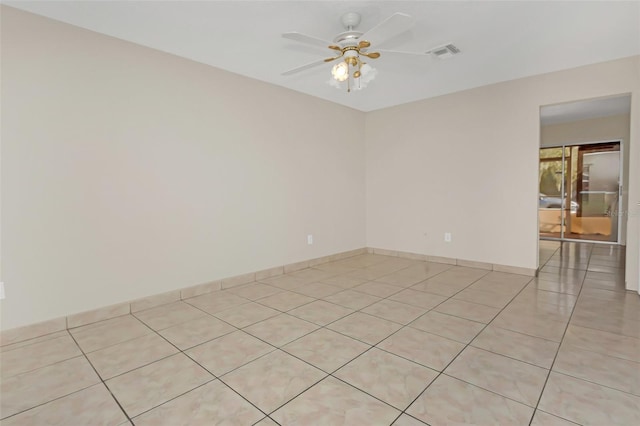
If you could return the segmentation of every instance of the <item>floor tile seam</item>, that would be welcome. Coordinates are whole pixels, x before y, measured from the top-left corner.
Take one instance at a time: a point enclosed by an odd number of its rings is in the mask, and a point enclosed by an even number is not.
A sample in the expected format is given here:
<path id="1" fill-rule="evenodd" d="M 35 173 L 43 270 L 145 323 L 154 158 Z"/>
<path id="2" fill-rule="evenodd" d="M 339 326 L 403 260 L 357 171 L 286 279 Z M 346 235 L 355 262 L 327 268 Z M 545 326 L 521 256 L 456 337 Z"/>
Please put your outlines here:
<path id="1" fill-rule="evenodd" d="M 159 328 L 157 330 L 151 325 L 146 322 L 142 319 L 136 316 L 134 315 L 136 314 L 130 314 L 134 316 L 138 319 L 138 320 L 156 332 L 161 331 L 177 326 L 193 321 L 203 318 L 204 317 L 197 318 L 193 318 L 184 320 L 180 320 L 177 322 L 165 327 Z M 207 316 L 212 316 L 214 315 L 208 312 L 207 312 L 196 306 L 190 305 L 189 303 L 189 306 L 194 308 L 203 313 L 209 315 Z"/>
<path id="2" fill-rule="evenodd" d="M 327 371 L 317 366 L 295 354 L 288 351 L 285 348 L 288 344 L 279 349 L 289 355 L 296 358 L 301 361 L 319 370 L 328 375 L 331 375 L 337 371 L 361 356 L 365 353 L 369 351 L 375 347 L 360 341 L 357 341 L 364 344 L 368 346 L 363 352 L 355 356 L 331 371 Z"/>
<path id="3" fill-rule="evenodd" d="M 146 362 L 143 364 L 131 369 L 106 378 L 100 377 L 106 382 L 120 377 L 124 375 L 149 366 L 156 363 L 167 359 L 180 354 L 185 354 L 181 351 L 179 351 L 153 360 L 153 361 Z"/>
<path id="4" fill-rule="evenodd" d="M 297 290 L 291 290 L 291 292 L 308 297 L 311 297 L 315 299 L 320 299 L 320 298 L 316 296 L 312 296 L 308 294 L 296 291 Z M 344 290 L 341 287 L 340 290 L 336 291 L 336 292 L 321 296 L 324 297 L 328 297 L 334 294 L 336 294 Z M 314 283 L 309 283 L 312 284 Z M 326 284 L 329 285 L 331 284 Z M 334 286 L 337 287 L 339 286 Z"/>
<path id="5" fill-rule="evenodd" d="M 23 414 L 27 412 L 43 406 L 70 396 L 84 391 L 94 386 L 102 384 L 106 387 L 105 383 L 100 381 L 90 385 L 74 391 L 54 398 L 27 408 L 15 413 L 5 417 L 0 417 L 0 421 L 4 422 L 10 418 Z M 110 392 L 108 388 L 106 389 Z"/>
<path id="6" fill-rule="evenodd" d="M 277 349 L 280 349 L 285 346 L 311 334 L 315 332 L 324 327 L 303 319 L 298 318 L 290 314 L 287 315 L 299 320 L 304 321 L 317 327 L 317 328 L 300 336 L 279 346 L 267 341 L 260 337 L 255 335 L 244 329 L 239 329 L 239 330 Z M 251 326 L 245 327 L 247 328 Z M 262 320 L 265 321 L 267 320 Z"/>
<path id="7" fill-rule="evenodd" d="M 379 302 L 379 301 L 383 300 L 382 298 L 375 296 L 373 296 L 380 300 L 378 300 L 374 301 L 366 305 L 359 309 L 355 309 L 344 305 L 340 305 L 339 303 L 329 301 L 324 299 L 319 299 L 326 302 L 335 304 L 344 308 L 350 309 L 355 311 L 351 313 L 359 312 L 363 309 L 369 307 L 374 304 Z M 367 294 L 363 293 L 361 293 L 365 295 Z"/>
<path id="8" fill-rule="evenodd" d="M 265 321 L 287 312 L 283 312 L 273 309 L 277 312 L 267 317 L 263 318 L 242 326 L 236 325 L 222 318 L 212 315 L 215 319 L 219 320 L 236 328 L 241 330 L 245 328 L 249 327 L 263 321 Z M 265 305 L 260 305 L 263 306 Z"/>
<path id="9" fill-rule="evenodd" d="M 126 313 L 115 316 L 97 320 L 84 324 L 72 327 L 70 327 L 64 329 L 70 332 L 79 331 L 80 328 L 85 328 L 85 330 L 80 330 L 82 332 L 93 330 L 101 325 L 101 323 L 108 321 L 112 321 L 123 318 L 129 316 L 133 316 L 131 312 Z M 34 338 L 36 339 L 42 336 L 40 336 Z M 174 302 L 169 302 L 172 303 Z"/>
<path id="10" fill-rule="evenodd" d="M 249 299 L 247 302 L 243 303 L 239 303 L 235 305 L 227 307 L 228 308 L 217 310 L 214 312 L 210 312 L 205 309 L 205 307 L 194 305 L 188 302 L 183 302 L 194 308 L 195 308 L 201 312 L 202 312 L 210 316 L 215 316 L 212 314 L 224 311 L 228 309 L 231 309 L 237 306 L 245 305 L 251 302 Z M 185 322 L 193 321 L 195 320 L 189 320 L 179 323 L 182 324 Z M 171 326 L 165 328 L 170 328 L 174 326 L 172 325 L 173 326 Z M 180 325 L 178 324 L 173 324 L 176 325 Z M 143 320 L 138 320 L 141 321 Z"/>
<path id="11" fill-rule="evenodd" d="M 2 345 L 0 345 L 0 355 L 7 352 L 24 347 L 30 346 L 34 344 L 47 342 L 48 341 L 53 340 L 59 337 L 65 337 L 63 335 L 56 337 L 50 337 L 63 332 L 67 332 L 71 329 L 66 328 L 57 331 L 46 333 L 46 334 L 25 339 Z M 7 349 L 8 347 L 16 345 L 18 347 L 11 349 Z M 34 342 L 27 343 L 31 341 Z"/>
<path id="12" fill-rule="evenodd" d="M 8 380 L 22 375 L 36 372 L 45 368 L 51 367 L 74 359 L 83 357 L 84 355 L 81 350 L 81 353 L 80 353 L 71 357 L 60 360 L 41 366 L 25 371 L 22 371 L 18 373 L 13 374 L 9 376 L 2 376 L 0 379 L 1 382 L 4 382 Z"/>
<path id="13" fill-rule="evenodd" d="M 215 313 L 208 313 L 213 316 L 214 316 L 219 313 L 227 311 L 232 309 L 251 304 L 256 304 L 259 299 L 252 300 L 242 296 L 237 296 L 244 299 L 248 301 L 247 302 L 233 305 L 226 308 L 218 311 L 217 309 Z M 278 294 L 277 292 L 276 294 L 270 295 L 271 296 Z M 269 297 L 269 296 L 265 296 L 265 297 Z M 265 305 L 259 304 L 263 306 Z M 273 309 L 275 308 L 270 308 Z"/>
<path id="14" fill-rule="evenodd" d="M 550 369 L 533 363 L 529 361 L 527 361 L 508 355 L 490 350 L 482 347 L 476 346 L 473 345 L 473 339 L 472 342 L 468 344 L 473 348 L 487 352 L 516 361 L 535 367 L 545 370 L 548 372 Z"/>
<path id="15" fill-rule="evenodd" d="M 403 329 L 407 327 L 409 327 L 413 329 L 425 333 L 447 339 L 460 344 L 464 344 L 464 343 L 456 341 L 456 340 L 446 337 L 437 335 L 437 334 L 417 329 L 414 327 L 410 327 L 411 326 L 409 325 L 422 316 L 431 311 L 434 311 L 440 313 L 442 313 L 434 310 L 440 305 L 451 299 L 457 294 L 470 286 L 482 278 L 483 277 L 480 277 L 474 281 L 470 283 L 465 287 L 461 289 L 457 292 L 452 295 L 433 308 L 429 310 L 408 324 L 401 326 L 401 328 L 390 334 L 390 335 L 383 339 L 378 342 L 374 345 L 372 345 L 379 348 L 377 349 L 385 350 L 377 346 L 383 341 L 386 340 L 399 332 Z M 445 368 L 456 358 L 468 346 L 470 342 L 466 344 L 465 345 L 465 346 L 452 360 Z M 484 325 L 484 326 L 476 335 L 476 336 L 482 332 L 488 325 L 488 323 Z M 454 315 L 446 314 L 455 317 L 463 319 L 467 319 L 465 318 L 459 317 Z M 432 367 L 425 366 L 425 367 L 430 368 Z M 501 311 L 495 316 L 499 315 L 499 314 L 502 310 Z M 517 295 L 517 293 L 514 297 L 514 299 Z M 393 355 L 398 355 L 399 357 L 398 353 Z M 388 351 L 386 352 L 393 353 L 389 351 Z M 487 273 L 488 273 L 492 271 L 488 271 Z M 410 360 L 410 361 L 415 362 L 415 361 Z M 481 324 L 483 323 L 477 322 Z M 476 322 L 478 321 L 473 321 Z"/>
<path id="16" fill-rule="evenodd" d="M 629 324 L 635 324 L 636 327 L 640 327 L 640 316 L 638 319 L 628 316 L 624 316 L 624 312 L 620 313 L 606 307 L 603 309 L 599 307 L 599 313 L 609 315 L 609 319 L 618 321 L 629 322 Z M 580 305 L 579 310 L 585 310 L 588 312 L 592 312 L 592 309 L 588 308 L 582 308 Z M 640 307 L 636 308 L 630 308 L 633 309 L 637 309 L 640 313 Z M 625 308 L 625 312 L 627 311 Z M 636 338 L 640 339 L 640 337 Z"/>
<path id="17" fill-rule="evenodd" d="M 294 314 L 288 314 L 290 315 L 305 321 L 309 322 L 318 326 L 322 328 L 327 328 L 325 327 L 336 322 L 358 311 L 352 310 L 353 311 L 340 317 L 336 319 L 324 324 L 320 324 L 312 321 L 307 320 L 301 317 L 299 317 Z M 336 305 L 347 309 L 351 309 L 342 306 L 340 305 Z M 328 302 L 326 303 L 330 303 L 332 302 Z"/>
<path id="18" fill-rule="evenodd" d="M 49 363 L 45 365 L 28 370 L 13 374 L 10 376 L 5 376 L 0 373 L 1 380 L 3 381 L 16 376 L 36 371 L 40 369 L 79 357 L 83 356 L 83 352 L 76 341 L 71 334 L 67 328 L 66 331 L 67 335 L 62 335 L 58 337 L 53 338 L 23 346 L 4 352 L 0 353 L 0 361 L 5 355 L 4 354 L 36 344 L 41 343 L 50 342 L 57 339 L 68 337 L 72 340 L 75 346 L 79 353 L 73 356 L 69 357 Z"/>
<path id="19" fill-rule="evenodd" d="M 580 328 L 583 328 L 603 333 L 607 333 L 615 336 L 623 338 L 627 338 L 635 340 L 640 340 L 640 338 L 636 338 L 634 337 L 612 332 L 605 330 L 601 330 L 583 326 L 584 325 L 571 324 L 572 326 Z"/>
<path id="20" fill-rule="evenodd" d="M 598 290 L 610 292 L 613 294 L 611 296 L 621 295 L 624 294 L 626 299 L 626 295 L 629 294 L 632 298 L 640 296 L 635 291 L 629 290 L 619 291 L 607 289 L 594 288 Z M 595 299 L 599 300 L 610 301 L 610 300 L 591 295 L 584 294 L 581 298 Z M 618 303 L 627 304 L 629 302 L 625 301 L 621 302 L 615 302 Z M 638 307 L 640 307 L 640 302 L 630 302 L 631 303 L 638 303 Z M 586 289 L 595 289 L 591 287 L 587 286 Z"/>
<path id="21" fill-rule="evenodd" d="M 204 344 L 212 342 L 212 341 L 226 336 L 237 331 L 240 331 L 240 329 L 236 329 L 224 333 L 220 335 L 215 337 L 196 344 L 182 349 L 179 348 L 181 352 L 185 352 L 192 349 Z M 174 344 L 175 348 L 176 347 L 178 346 Z"/>
<path id="22" fill-rule="evenodd" d="M 31 346 L 43 343 L 43 344 L 48 342 L 50 343 L 56 340 L 68 337 L 70 337 L 69 329 L 65 329 L 53 333 L 49 333 L 46 335 L 33 338 L 5 345 L 7 347 L 16 344 L 22 344 L 19 346 L 11 349 L 7 349 L 0 351 L 0 357 L 3 357 L 12 352 L 18 350 L 27 348 Z M 43 340 L 37 341 L 30 343 L 25 343 L 29 340 L 33 340 L 40 339 L 45 336 L 54 334 L 62 332 L 63 330 L 68 334 L 49 338 Z"/>
<path id="23" fill-rule="evenodd" d="M 279 405 L 274 409 L 268 412 L 267 416 L 271 418 L 271 415 L 291 402 L 301 395 L 308 391 L 313 387 L 325 380 L 329 377 L 329 374 L 320 369 L 317 370 L 321 371 L 325 375 L 318 380 L 313 382 L 312 384 L 306 387 L 301 391 L 289 399 L 288 399 L 283 403 Z M 233 389 L 233 388 L 223 381 L 223 383 Z M 261 409 L 260 412 L 266 412 Z"/>
<path id="24" fill-rule="evenodd" d="M 377 345 L 370 345 L 371 347 L 366 350 L 338 368 L 331 372 L 330 375 L 334 375 L 338 370 L 369 352 L 373 349 L 384 352 L 391 355 L 402 359 L 418 366 L 434 372 L 438 374 L 441 372 L 436 369 L 426 365 L 414 360 L 407 358 L 403 356 L 377 346 Z M 382 342 L 381 340 L 378 344 Z"/>
<path id="25" fill-rule="evenodd" d="M 535 312 L 531 312 L 521 311 L 523 312 L 517 312 L 520 318 L 524 317 L 540 319 L 544 319 L 546 321 L 551 321 L 555 323 L 565 324 L 569 322 L 569 316 L 565 319 L 557 319 L 553 316 L 557 316 L 561 318 L 561 314 L 546 312 L 545 311 L 539 312 L 533 311 Z M 516 312 L 509 311 L 505 314 L 515 314 Z M 545 304 L 552 306 L 557 306 L 559 305 Z M 531 303 L 526 305 L 531 306 Z M 543 301 L 538 303 L 544 303 Z M 574 309 L 573 307 L 570 309 Z"/>
<path id="26" fill-rule="evenodd" d="M 418 281 L 412 282 L 409 284 L 398 284 L 389 282 L 381 281 L 380 280 L 381 278 L 385 278 L 385 276 L 381 277 L 380 277 L 373 280 L 371 281 L 378 283 L 390 285 L 395 287 L 408 288 L 421 282 L 427 281 L 428 280 L 432 278 L 434 276 L 427 276 L 429 277 L 419 279 Z"/>
<path id="27" fill-rule="evenodd" d="M 219 379 L 215 375 L 212 379 L 178 395 L 169 399 L 142 412 L 137 414 L 133 417 L 131 417 L 131 421 L 147 413 L 168 403 L 189 393 L 194 390 L 198 389 Z"/>
<path id="28" fill-rule="evenodd" d="M 552 370 L 552 372 L 558 374 L 573 378 L 574 379 L 582 381 L 593 384 L 622 393 L 632 396 L 636 398 L 640 401 L 640 391 L 637 393 L 627 391 L 614 387 L 610 385 L 603 384 L 598 382 L 593 379 L 589 379 L 575 375 L 566 371 Z"/>
<path id="29" fill-rule="evenodd" d="M 308 296 L 298 293 L 294 294 L 300 295 L 314 299 L 314 300 L 301 304 L 287 310 L 282 310 L 265 304 L 260 302 L 261 299 L 255 300 L 254 303 L 257 303 L 261 305 L 278 311 L 281 313 L 286 313 L 292 310 L 300 307 L 305 306 L 318 300 L 323 300 L 321 299 Z M 292 291 L 288 290 L 285 291 L 291 292 L 294 293 Z"/>
<path id="30" fill-rule="evenodd" d="M 432 366 L 427 365 L 419 361 L 412 359 L 408 358 L 403 355 L 381 347 L 380 348 L 377 344 L 373 347 L 381 351 L 383 351 L 391 355 L 396 356 L 405 360 L 411 362 L 420 366 L 434 371 L 438 373 L 436 377 L 440 375 L 446 366 L 441 371 Z M 377 343 L 379 344 L 383 342 L 382 341 Z M 454 343 L 460 343 L 459 341 Z M 465 349 L 461 349 L 460 353 L 461 351 Z"/>
<path id="31" fill-rule="evenodd" d="M 586 379 L 582 377 L 578 377 L 571 374 L 556 370 L 552 370 L 551 373 L 559 374 L 563 376 L 570 377 L 576 380 L 605 388 L 631 396 L 638 399 L 640 402 L 640 393 L 637 394 L 622 390 L 608 385 L 604 385 L 601 383 L 596 382 L 592 380 Z"/>
<path id="32" fill-rule="evenodd" d="M 441 295 L 436 296 L 442 297 L 446 297 L 446 299 L 429 309 L 419 316 L 407 324 L 403 324 L 403 328 L 408 326 L 423 316 L 427 313 L 432 311 L 437 312 L 441 314 L 448 315 L 458 318 L 476 322 L 481 323 L 481 322 L 473 320 L 442 312 L 436 310 L 439 306 L 452 299 L 458 294 L 477 282 L 483 278 L 486 274 L 481 277 L 470 283 L 465 287 L 456 292 L 448 297 Z M 403 303 L 389 298 L 399 293 L 395 293 L 393 294 L 381 299 L 382 300 L 389 300 L 394 301 L 399 303 Z M 423 292 L 429 294 L 435 294 L 433 293 Z M 420 291 L 419 289 L 414 291 Z M 472 301 L 467 303 L 473 303 Z M 366 308 L 362 308 L 360 311 Z M 457 298 L 453 300 L 458 300 Z M 374 303 L 381 302 L 379 301 Z M 488 273 L 492 271 L 488 271 Z M 405 303 L 405 304 L 410 305 L 406 303 Z M 397 332 L 392 334 L 398 333 Z M 433 334 L 435 333 L 430 333 Z M 440 336 L 443 337 L 445 336 Z M 452 340 L 454 339 L 449 339 Z"/>
<path id="33" fill-rule="evenodd" d="M 558 342 L 547 338 L 536 336 L 520 331 L 508 329 L 504 327 L 493 324 L 491 325 L 502 330 L 505 330 L 510 332 L 519 334 L 525 336 L 543 340 L 556 344 L 560 345 L 561 342 Z"/>
<path id="34" fill-rule="evenodd" d="M 194 305 L 190 305 L 204 313 L 213 318 L 224 322 L 229 325 L 234 326 L 232 327 L 238 328 L 227 322 L 215 316 L 214 313 L 211 313 L 207 311 L 200 307 Z M 239 306 L 244 304 L 245 303 L 242 304 L 233 306 L 228 308 L 228 309 L 232 309 L 234 307 Z M 173 326 L 162 329 L 158 331 L 163 331 L 169 328 L 173 327 Z M 181 323 L 182 325 L 183 324 L 190 321 L 186 321 L 185 322 Z M 144 323 L 146 326 L 150 328 L 146 323 Z M 157 332 L 156 330 L 152 329 L 153 331 Z M 215 313 L 220 312 L 222 311 L 218 311 Z M 180 325 L 181 324 L 176 324 L 176 325 Z"/>
<path id="35" fill-rule="evenodd" d="M 465 345 L 468 343 L 464 341 L 457 340 L 451 337 L 445 336 L 441 334 L 431 331 L 421 329 L 415 326 L 409 325 L 407 326 L 413 329 L 429 334 L 433 335 L 450 340 L 457 343 Z M 477 323 L 480 324 L 482 323 Z"/>
<path id="36" fill-rule="evenodd" d="M 526 333 L 522 331 L 518 330 L 516 330 L 502 326 L 496 325 L 494 324 L 495 327 L 505 330 L 525 335 L 531 337 L 546 340 L 555 343 L 559 345 L 561 344 L 561 341 L 556 341 L 546 337 L 542 337 L 532 334 Z"/>
<path id="37" fill-rule="evenodd" d="M 279 346 L 269 342 L 265 340 L 259 336 L 255 335 L 244 329 L 240 330 L 244 332 L 255 338 L 276 348 L 279 349 L 283 347 L 288 344 L 298 340 L 311 334 L 317 331 L 323 327 L 311 322 L 304 320 L 300 319 L 298 320 L 304 321 L 309 323 L 316 327 L 316 328 L 297 337 L 291 341 L 287 341 Z M 298 319 L 297 316 L 293 318 Z"/>
<path id="38" fill-rule="evenodd" d="M 415 318 L 411 320 L 407 323 L 399 322 L 400 321 L 390 319 L 379 315 L 381 315 L 382 314 L 377 314 L 366 312 L 362 310 L 358 310 L 357 313 L 358 312 L 376 317 L 376 318 L 391 322 L 392 322 L 403 327 L 407 326 L 411 323 L 430 311 L 431 310 L 426 310 Z M 399 303 L 402 303 L 409 306 L 409 307 L 413 307 L 415 306 L 393 300 L 389 299 L 391 301 Z M 366 308 L 362 308 L 362 309 L 366 309 L 369 307 L 364 307 Z M 382 300 L 386 300 L 388 299 L 384 299 Z M 420 308 L 423 309 L 425 308 Z"/>
<path id="39" fill-rule="evenodd" d="M 496 309 L 504 308 L 507 305 L 499 306 L 489 305 L 485 303 L 482 303 L 460 298 L 453 297 L 454 300 L 457 300 L 469 303 L 472 303 L 483 306 Z M 481 290 L 476 290 L 479 291 L 483 291 Z M 507 304 L 510 303 L 509 301 Z"/>
<path id="40" fill-rule="evenodd" d="M 524 291 L 528 284 L 526 284 L 514 295 L 507 305 L 498 312 L 489 323 L 485 324 L 483 328 L 467 343 L 464 346 L 442 369 L 439 373 L 423 391 L 419 394 L 415 398 L 401 414 L 407 414 L 406 412 L 427 390 L 431 385 L 437 381 L 439 377 L 443 375 L 450 376 L 443 373 L 471 344 L 475 338 L 481 334 L 504 310 L 516 297 Z M 467 288 L 482 278 L 479 279 L 469 284 L 466 288 Z M 451 296 L 448 300 L 464 289 L 461 289 L 460 291 Z M 532 419 L 535 412 L 535 408 L 532 414 Z M 442 302 L 443 304 L 446 300 Z M 469 385 L 476 386 L 471 384 Z"/>
<path id="41" fill-rule="evenodd" d="M 611 355 L 607 353 L 600 352 L 581 346 L 577 344 L 571 343 L 570 345 L 580 350 L 586 351 L 611 358 L 613 358 L 617 360 L 636 363 L 640 363 L 640 361 L 637 361 L 619 356 L 613 355 Z M 599 331 L 601 330 L 596 330 Z"/>
<path id="42" fill-rule="evenodd" d="M 272 418 L 271 416 L 267 415 L 267 416 L 263 418 L 252 424 L 252 426 L 256 426 L 261 422 L 266 419 L 267 419 L 271 420 L 274 424 L 278 426 L 282 426 L 281 423 L 279 423 Z"/>
<path id="43" fill-rule="evenodd" d="M 398 408 L 376 396 L 339 377 L 336 376 L 332 373 L 323 379 L 324 381 L 327 377 L 331 377 L 358 391 L 363 393 L 370 397 L 374 398 L 376 400 L 381 402 L 387 406 L 399 412 L 398 417 L 402 414 L 403 410 Z M 364 353 L 358 356 L 358 357 L 362 356 Z M 367 352 L 372 349 L 371 347 Z M 350 361 L 351 362 L 354 360 Z"/>
<path id="44" fill-rule="evenodd" d="M 561 348 L 563 343 L 572 318 L 575 311 L 576 306 L 579 299 L 582 292 L 584 281 L 586 278 L 586 274 L 584 279 L 583 277 L 578 296 L 576 298 L 576 302 L 571 309 L 571 313 L 565 327 L 557 349 L 550 366 L 549 371 L 542 387 L 542 389 L 538 398 L 535 408 L 537 410 L 539 406 L 547 386 L 550 377 L 559 354 Z M 593 250 L 592 246 L 588 254 L 589 261 Z M 562 248 L 562 242 L 560 248 Z"/>
<path id="45" fill-rule="evenodd" d="M 112 348 L 119 345 L 130 342 L 137 339 L 148 336 L 156 332 L 152 329 L 151 331 L 137 336 L 120 341 L 116 343 L 105 345 L 107 346 L 100 347 L 97 349 L 93 349 L 88 351 L 81 349 L 85 354 L 91 354 L 107 349 Z M 149 327 L 145 324 L 144 323 L 145 327 Z"/>
<path id="46" fill-rule="evenodd" d="M 458 265 L 448 265 L 447 269 L 444 269 L 444 270 L 437 273 L 414 284 L 412 285 L 415 285 L 421 282 L 423 282 L 429 280 L 442 274 L 445 272 L 449 271 Z M 391 274 L 387 274 L 380 277 L 378 278 L 381 278 L 388 275 L 392 275 Z M 422 263 L 430 263 L 429 261 L 425 261 Z M 443 264 L 438 264 L 441 265 L 445 265 Z M 484 276 L 488 274 L 483 275 Z M 412 286 L 407 287 L 408 288 Z"/>
<path id="47" fill-rule="evenodd" d="M 422 306 L 418 305 L 414 305 L 409 302 L 406 302 L 401 300 L 393 299 L 393 297 L 395 297 L 399 294 L 405 291 L 410 290 L 417 292 L 421 294 L 424 294 L 432 296 L 436 296 L 447 299 L 449 298 L 446 296 L 438 295 L 434 293 L 431 293 L 415 289 L 411 287 L 406 287 L 408 288 L 403 288 L 399 293 L 395 293 L 386 297 L 381 299 L 388 299 L 396 302 L 403 303 L 408 305 L 417 307 L 421 308 L 425 308 Z M 428 308 L 431 309 L 433 308 Z"/>
<path id="48" fill-rule="evenodd" d="M 144 324 L 158 336 L 178 351 L 177 352 L 161 358 L 157 359 L 142 366 L 133 369 L 110 378 L 108 380 L 115 378 L 139 369 L 150 365 L 168 358 L 179 354 L 183 355 L 195 363 L 202 368 L 208 373 L 212 375 L 214 379 L 218 377 L 203 366 L 191 357 L 184 351 L 170 341 L 164 336 L 159 333 L 159 332 L 154 330 L 146 324 Z M 106 379 L 104 381 L 96 369 L 96 372 L 101 379 L 106 385 Z M 201 343 L 203 344 L 207 342 Z"/>
<path id="49" fill-rule="evenodd" d="M 382 284 L 384 285 L 393 287 L 397 289 L 398 290 L 394 292 L 385 296 L 384 297 L 377 294 L 369 293 L 366 292 L 361 290 L 357 290 L 354 288 L 351 290 L 371 296 L 377 297 L 382 299 L 386 299 L 403 291 L 406 288 L 403 288 L 389 284 L 373 281 L 369 281 L 362 284 L 362 285 L 370 283 Z"/>
<path id="50" fill-rule="evenodd" d="M 583 426 L 582 425 L 573 421 L 563 417 L 557 414 L 550 413 L 544 410 L 537 408 L 534 412 L 534 418 L 535 416 L 535 412 L 540 411 L 544 413 L 552 416 L 557 417 L 568 422 L 569 423 L 579 426 Z"/>
<path id="51" fill-rule="evenodd" d="M 245 366 L 266 356 L 280 349 L 272 345 L 268 345 L 272 348 L 267 352 L 256 357 L 240 365 L 235 367 L 232 369 L 221 374 L 216 374 L 187 353 L 183 354 L 210 374 L 214 376 L 215 378 L 220 379 L 225 376 Z"/>
<path id="52" fill-rule="evenodd" d="M 374 347 L 383 341 L 390 337 L 404 327 L 401 327 L 400 329 L 385 337 L 373 344 L 371 343 L 366 342 L 358 338 L 349 335 L 343 332 L 326 327 L 322 327 L 320 328 L 325 328 L 330 331 L 337 333 L 349 338 L 373 347 Z M 351 315 L 355 313 L 357 312 L 350 314 Z M 345 318 L 347 317 L 342 317 Z"/>
<path id="53" fill-rule="evenodd" d="M 442 375 L 458 380 L 472 386 L 479 388 L 483 390 L 491 393 L 498 396 L 509 400 L 525 406 L 533 410 L 532 413 L 532 417 L 535 412 L 536 408 L 528 403 L 515 399 L 512 397 L 504 395 L 494 390 L 489 389 L 481 385 L 477 384 L 443 371 Z"/>
<path id="54" fill-rule="evenodd" d="M 560 295 L 577 296 L 577 294 L 558 291 L 548 289 L 544 289 L 535 287 L 536 289 L 536 291 L 543 291 L 551 293 L 555 293 Z M 555 283 L 551 282 L 554 284 L 561 284 L 559 283 Z"/>
<path id="55" fill-rule="evenodd" d="M 100 382 L 107 390 L 128 421 L 132 424 L 131 418 L 122 405 L 115 396 L 110 388 L 106 383 L 106 382 L 98 372 L 96 368 L 86 354 L 79 345 L 74 336 L 70 333 L 69 333 L 80 349 L 85 359 L 91 367 L 98 378 Z"/>
<path id="56" fill-rule="evenodd" d="M 619 333 L 610 331 L 611 330 L 605 330 L 597 328 L 593 326 L 588 326 L 581 324 L 571 324 L 574 326 L 584 328 L 595 331 L 608 333 L 617 336 L 636 340 L 640 340 L 640 337 L 629 336 L 624 334 Z M 621 357 L 616 357 L 619 358 Z"/>

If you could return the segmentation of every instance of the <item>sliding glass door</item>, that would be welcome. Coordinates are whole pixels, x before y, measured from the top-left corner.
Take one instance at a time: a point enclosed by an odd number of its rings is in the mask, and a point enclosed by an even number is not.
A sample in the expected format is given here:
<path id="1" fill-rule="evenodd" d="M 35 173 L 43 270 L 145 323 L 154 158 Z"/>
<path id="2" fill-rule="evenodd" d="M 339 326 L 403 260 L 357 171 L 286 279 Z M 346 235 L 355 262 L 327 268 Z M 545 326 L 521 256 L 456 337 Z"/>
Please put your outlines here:
<path id="1" fill-rule="evenodd" d="M 619 236 L 619 226 L 621 166 L 620 142 L 577 145 L 570 145 L 540 149 L 539 182 L 539 227 L 540 237 L 544 239 L 583 240 L 617 243 Z"/>

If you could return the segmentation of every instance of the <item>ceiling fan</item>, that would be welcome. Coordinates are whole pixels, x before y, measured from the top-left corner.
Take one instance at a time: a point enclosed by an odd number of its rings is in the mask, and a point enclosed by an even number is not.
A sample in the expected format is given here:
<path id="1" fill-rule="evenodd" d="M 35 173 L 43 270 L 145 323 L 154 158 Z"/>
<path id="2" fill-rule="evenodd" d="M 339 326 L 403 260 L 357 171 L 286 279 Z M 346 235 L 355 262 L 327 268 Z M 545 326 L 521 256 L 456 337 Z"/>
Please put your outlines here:
<path id="1" fill-rule="evenodd" d="M 282 34 L 284 38 L 316 46 L 326 47 L 336 52 L 335 56 L 317 60 L 281 73 L 285 76 L 294 74 L 330 62 L 343 58 L 345 59 L 332 68 L 332 76 L 336 83 L 331 82 L 338 88 L 340 82 L 347 81 L 347 90 L 363 88 L 366 83 L 375 77 L 375 70 L 365 62 L 363 58 L 376 59 L 383 54 L 395 54 L 427 56 L 439 50 L 446 49 L 452 54 L 459 53 L 458 49 L 451 44 L 424 52 L 408 52 L 377 49 L 371 50 L 372 44 L 378 45 L 410 29 L 414 23 L 413 18 L 409 15 L 397 12 L 366 32 L 355 30 L 361 20 L 360 14 L 353 12 L 348 12 L 341 17 L 341 21 L 346 31 L 340 33 L 330 42 L 322 39 L 297 32 L 289 32 Z"/>

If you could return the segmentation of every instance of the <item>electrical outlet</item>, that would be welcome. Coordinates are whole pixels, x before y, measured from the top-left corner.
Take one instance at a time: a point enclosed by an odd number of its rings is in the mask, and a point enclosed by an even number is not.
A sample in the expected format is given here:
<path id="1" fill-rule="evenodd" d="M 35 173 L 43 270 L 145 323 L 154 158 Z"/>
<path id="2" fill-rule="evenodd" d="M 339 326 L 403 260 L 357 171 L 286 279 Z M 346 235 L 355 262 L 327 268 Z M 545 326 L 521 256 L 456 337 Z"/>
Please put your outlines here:
<path id="1" fill-rule="evenodd" d="M 444 235 L 444 241 L 447 242 L 451 242 L 452 240 L 452 234 L 450 232 L 446 232 Z"/>
<path id="2" fill-rule="evenodd" d="M 5 299 L 5 290 L 4 283 L 2 282 L 0 282 L 0 300 Z"/>
<path id="3" fill-rule="evenodd" d="M 313 236 L 314 235 L 311 234 L 307 235 L 307 243 L 308 245 L 312 245 L 313 243 Z"/>

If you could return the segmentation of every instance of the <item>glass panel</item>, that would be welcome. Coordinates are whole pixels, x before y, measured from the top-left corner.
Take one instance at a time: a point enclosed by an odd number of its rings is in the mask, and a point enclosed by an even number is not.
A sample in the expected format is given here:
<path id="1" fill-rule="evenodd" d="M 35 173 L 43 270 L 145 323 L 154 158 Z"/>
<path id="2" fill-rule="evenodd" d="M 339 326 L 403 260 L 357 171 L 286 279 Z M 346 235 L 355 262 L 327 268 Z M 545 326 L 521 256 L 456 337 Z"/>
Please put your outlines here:
<path id="1" fill-rule="evenodd" d="M 541 237 L 552 238 L 561 238 L 564 230 L 562 214 L 562 193 L 563 185 L 562 148 L 545 148 L 540 150 L 539 189 L 539 231 Z"/>
<path id="2" fill-rule="evenodd" d="M 618 238 L 619 183 L 620 177 L 620 149 L 619 144 L 595 144 L 575 147 L 571 150 L 576 152 L 576 173 L 575 184 L 576 190 L 573 203 L 577 205 L 576 212 L 572 214 L 571 223 L 567 231 L 566 238 L 584 239 L 600 241 L 617 242 Z"/>
<path id="3" fill-rule="evenodd" d="M 540 236 L 546 238 L 571 239 L 614 242 L 618 242 L 620 159 L 620 143 L 605 143 L 564 147 L 564 169 L 562 158 L 563 148 L 545 148 L 540 150 L 539 203 L 539 222 Z"/>

